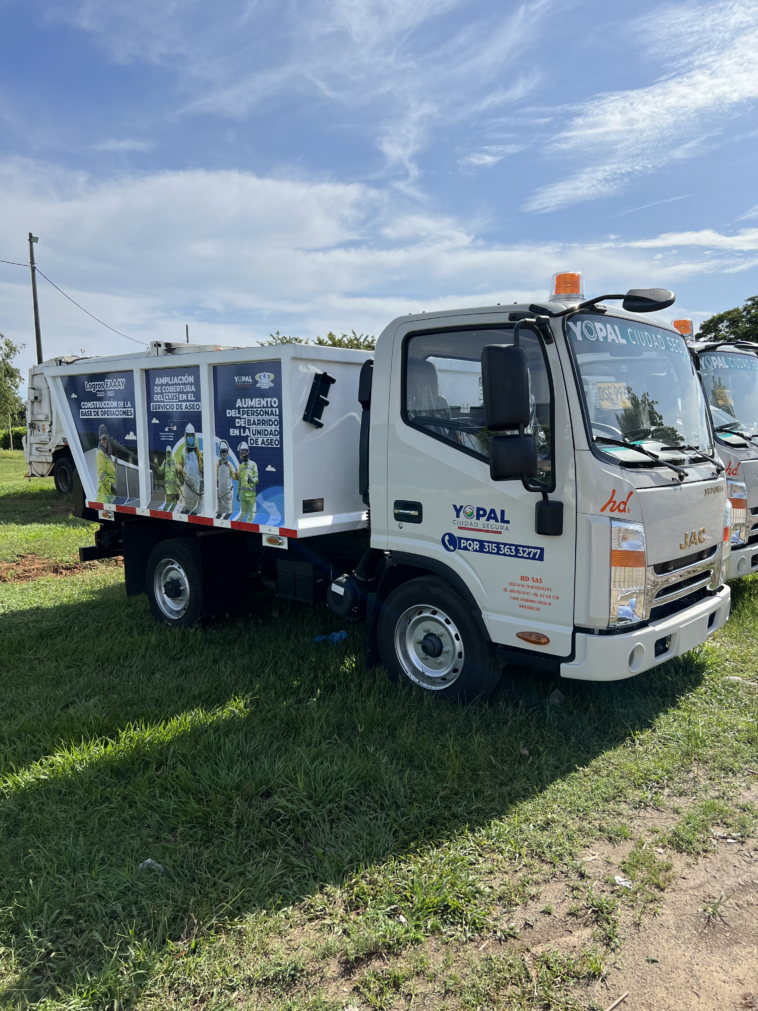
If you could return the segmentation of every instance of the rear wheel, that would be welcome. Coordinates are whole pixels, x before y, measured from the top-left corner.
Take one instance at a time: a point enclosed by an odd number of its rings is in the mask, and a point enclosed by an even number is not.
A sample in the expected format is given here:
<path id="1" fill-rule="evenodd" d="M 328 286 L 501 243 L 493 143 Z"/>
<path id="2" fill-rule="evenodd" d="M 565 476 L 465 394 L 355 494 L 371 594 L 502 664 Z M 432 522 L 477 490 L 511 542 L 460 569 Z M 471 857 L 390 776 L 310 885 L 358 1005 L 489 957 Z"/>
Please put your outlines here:
<path id="1" fill-rule="evenodd" d="M 499 667 L 492 645 L 484 639 L 464 601 L 447 585 L 427 576 L 407 582 L 392 592 L 383 606 L 378 621 L 377 637 L 381 660 L 394 681 L 405 677 L 421 690 L 466 703 L 488 696 L 499 681 Z"/>
<path id="2" fill-rule="evenodd" d="M 202 584 L 197 547 L 194 543 L 179 538 L 160 542 L 152 551 L 148 559 L 146 571 L 146 589 L 151 610 L 157 619 L 163 623 L 177 627 L 188 627 L 197 623 L 202 613 Z"/>
<path id="3" fill-rule="evenodd" d="M 73 490 L 75 466 L 72 458 L 68 456 L 58 457 L 54 464 L 53 471 L 53 475 L 56 491 L 61 495 L 65 495 L 70 494 Z"/>

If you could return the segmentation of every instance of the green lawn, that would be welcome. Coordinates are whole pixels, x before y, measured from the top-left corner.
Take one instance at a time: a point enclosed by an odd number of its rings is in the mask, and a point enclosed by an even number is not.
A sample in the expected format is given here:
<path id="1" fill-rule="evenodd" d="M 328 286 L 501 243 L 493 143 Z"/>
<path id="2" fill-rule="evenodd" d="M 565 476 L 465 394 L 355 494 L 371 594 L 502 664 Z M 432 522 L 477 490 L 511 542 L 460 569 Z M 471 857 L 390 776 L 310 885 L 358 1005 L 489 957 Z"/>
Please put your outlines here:
<path id="1" fill-rule="evenodd" d="M 26 467 L 21 450 L 0 450 L 0 562 L 14 560 L 17 556 L 31 553 L 41 557 L 64 561 L 78 560 L 78 546 L 94 543 L 94 525 L 71 516 L 72 500 L 70 496 L 62 497 L 56 493 L 52 478 L 28 480 L 26 476 Z"/>
<path id="2" fill-rule="evenodd" d="M 245 616 L 188 632 L 156 625 L 143 598 L 126 600 L 120 569 L 100 566 L 83 573 L 0 587 L 0 1007 L 123 1009 L 260 1007 L 314 1009 L 411 1007 L 417 987 L 432 988 L 435 1007 L 593 1008 L 586 993 L 619 948 L 613 883 L 588 887 L 576 858 L 591 840 L 635 835 L 634 812 L 642 807 L 683 805 L 661 843 L 668 851 L 700 852 L 715 822 L 752 832 L 755 812 L 736 803 L 738 789 L 758 776 L 757 689 L 724 679 L 725 674 L 754 679 L 758 657 L 758 581 L 738 585 L 733 620 L 705 647 L 648 675 L 610 685 L 584 685 L 517 671 L 489 703 L 460 708 L 391 685 L 381 671 L 364 671 L 362 627 L 351 626 L 345 642 L 313 644 L 314 635 L 341 627 L 330 611 L 276 601 L 272 594 L 253 596 Z M 93 534 L 78 521 L 44 515 L 56 503 L 46 481 L 26 483 L 9 452 L 0 455 L 0 558 L 23 550 L 67 558 Z M 525 956 L 499 944 L 514 935 L 513 912 L 553 875 L 563 875 L 594 930 L 592 943 L 571 958 L 545 954 L 525 976 Z M 644 854 L 627 867 L 635 886 L 619 899 L 643 909 L 664 877 L 660 866 Z M 567 698 L 558 708 L 544 702 L 558 685 Z M 470 961 L 452 966 L 453 951 L 471 951 Z"/>

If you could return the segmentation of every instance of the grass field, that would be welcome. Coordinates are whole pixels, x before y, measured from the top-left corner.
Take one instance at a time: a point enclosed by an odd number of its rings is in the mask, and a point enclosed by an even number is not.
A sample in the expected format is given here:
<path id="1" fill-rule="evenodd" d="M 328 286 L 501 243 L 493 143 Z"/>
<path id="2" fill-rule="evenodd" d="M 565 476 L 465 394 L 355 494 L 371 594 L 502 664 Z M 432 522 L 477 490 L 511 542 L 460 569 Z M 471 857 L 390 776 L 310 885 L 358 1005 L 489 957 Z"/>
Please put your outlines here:
<path id="1" fill-rule="evenodd" d="M 278 601 L 269 593 L 251 597 L 246 615 L 187 632 L 156 625 L 143 598 L 126 599 L 120 568 L 96 564 L 82 572 L 0 583 L 0 1008 L 288 1008 L 292 1011 L 408 1007 L 571 1009 L 598 1007 L 590 991 L 623 949 L 617 926 L 620 903 L 648 916 L 667 880 L 667 854 L 703 852 L 716 824 L 745 836 L 754 831 L 756 811 L 738 801 L 739 790 L 758 776 L 757 690 L 725 675 L 754 679 L 758 658 L 758 581 L 735 584 L 734 615 L 726 628 L 693 654 L 626 682 L 585 686 L 517 671 L 489 703 L 462 708 L 422 697 L 363 667 L 363 630 L 353 625 L 345 642 L 313 644 L 313 636 L 340 627 L 329 611 Z M 21 454 L 0 451 L 0 560 L 27 553 L 72 562 L 79 544 L 92 542 L 90 525 L 69 518 L 48 481 L 25 482 Z M 557 878 L 572 892 L 576 917 L 593 928 L 591 939 L 571 956 L 548 951 L 532 957 L 520 947 L 519 909 Z M 635 815 L 642 809 L 668 810 L 673 824 L 657 836 L 658 856 L 641 839 L 625 865 L 632 888 L 590 879 L 578 856 L 592 840 L 637 838 Z M 566 697 L 557 708 L 544 701 L 556 686 Z"/>

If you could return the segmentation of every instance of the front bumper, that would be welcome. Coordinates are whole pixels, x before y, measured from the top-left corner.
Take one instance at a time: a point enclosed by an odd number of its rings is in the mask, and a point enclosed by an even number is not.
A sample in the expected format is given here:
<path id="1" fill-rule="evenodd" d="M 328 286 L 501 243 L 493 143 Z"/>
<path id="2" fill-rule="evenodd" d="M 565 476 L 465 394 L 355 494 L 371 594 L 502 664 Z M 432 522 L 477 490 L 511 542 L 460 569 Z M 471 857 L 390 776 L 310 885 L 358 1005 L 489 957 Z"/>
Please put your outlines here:
<path id="1" fill-rule="evenodd" d="M 728 578 L 730 579 L 742 577 L 758 571 L 758 543 L 739 548 L 732 548 L 729 565 Z"/>
<path id="2" fill-rule="evenodd" d="M 580 632 L 575 634 L 575 660 L 560 664 L 561 677 L 592 681 L 611 681 L 625 679 L 641 673 L 684 653 L 701 644 L 728 620 L 730 608 L 730 589 L 726 586 L 686 610 L 635 631 L 616 635 L 596 635 Z M 670 637 L 667 648 L 656 656 L 656 643 Z"/>

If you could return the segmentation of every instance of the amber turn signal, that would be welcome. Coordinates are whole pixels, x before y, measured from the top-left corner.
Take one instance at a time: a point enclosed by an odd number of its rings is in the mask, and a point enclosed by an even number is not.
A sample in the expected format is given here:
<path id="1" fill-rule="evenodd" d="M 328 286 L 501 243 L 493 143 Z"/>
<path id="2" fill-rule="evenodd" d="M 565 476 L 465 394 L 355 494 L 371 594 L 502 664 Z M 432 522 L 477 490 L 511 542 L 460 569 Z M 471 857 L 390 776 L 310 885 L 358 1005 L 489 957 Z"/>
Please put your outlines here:
<path id="1" fill-rule="evenodd" d="M 518 638 L 529 643 L 540 646 L 549 644 L 550 640 L 548 636 L 538 632 L 530 632 L 524 631 L 516 633 Z"/>

